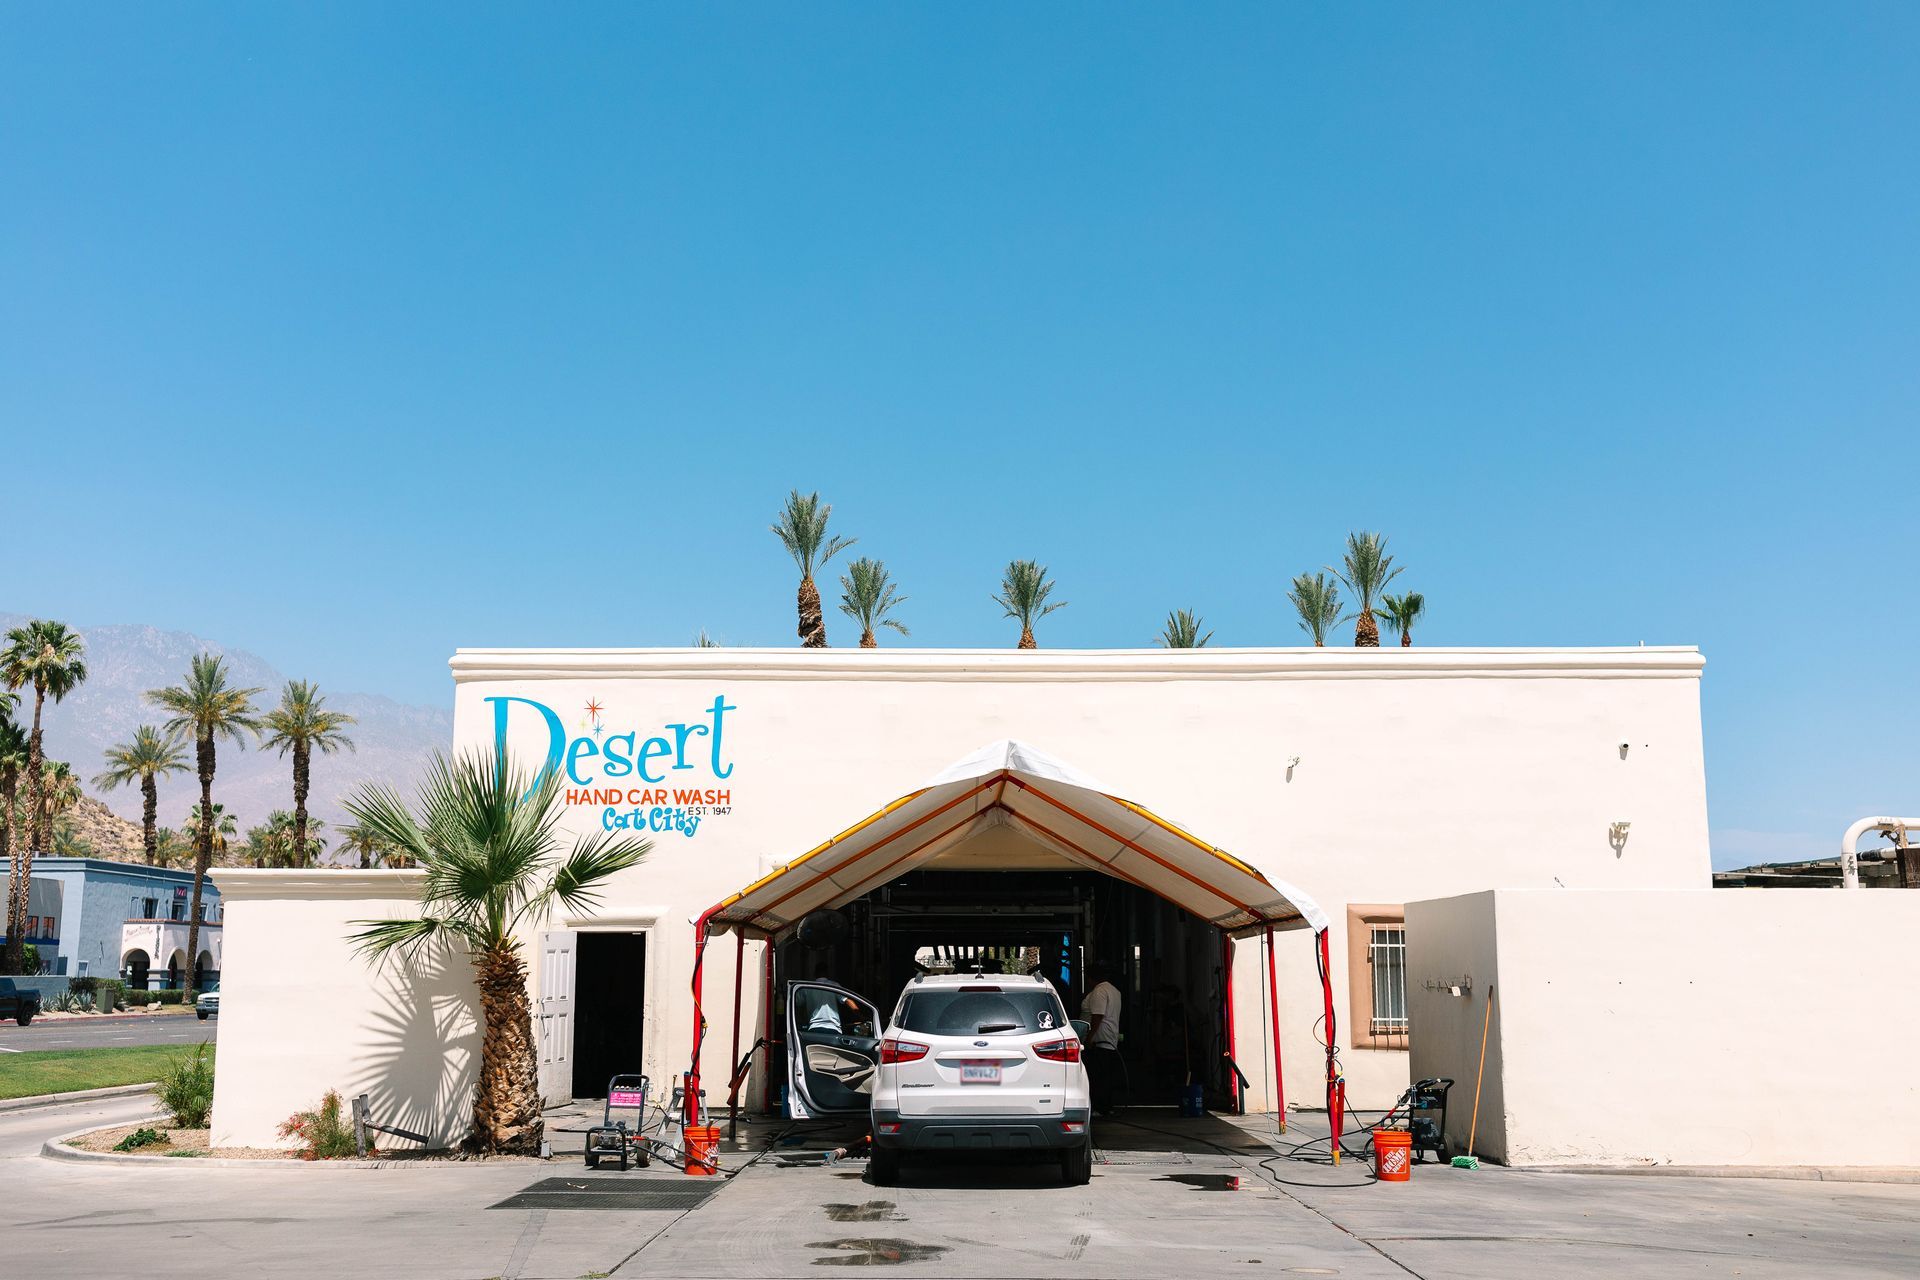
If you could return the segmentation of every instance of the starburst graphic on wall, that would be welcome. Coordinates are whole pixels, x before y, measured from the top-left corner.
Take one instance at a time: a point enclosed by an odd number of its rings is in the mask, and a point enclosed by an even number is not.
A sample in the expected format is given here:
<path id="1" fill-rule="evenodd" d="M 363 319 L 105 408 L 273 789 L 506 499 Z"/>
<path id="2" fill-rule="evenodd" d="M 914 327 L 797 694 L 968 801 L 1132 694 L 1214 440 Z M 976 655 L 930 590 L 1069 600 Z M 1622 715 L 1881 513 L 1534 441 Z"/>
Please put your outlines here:
<path id="1" fill-rule="evenodd" d="M 585 705 L 585 709 L 591 731 L 596 737 L 602 733 L 604 728 L 601 716 L 604 707 L 595 699 L 589 699 Z"/>

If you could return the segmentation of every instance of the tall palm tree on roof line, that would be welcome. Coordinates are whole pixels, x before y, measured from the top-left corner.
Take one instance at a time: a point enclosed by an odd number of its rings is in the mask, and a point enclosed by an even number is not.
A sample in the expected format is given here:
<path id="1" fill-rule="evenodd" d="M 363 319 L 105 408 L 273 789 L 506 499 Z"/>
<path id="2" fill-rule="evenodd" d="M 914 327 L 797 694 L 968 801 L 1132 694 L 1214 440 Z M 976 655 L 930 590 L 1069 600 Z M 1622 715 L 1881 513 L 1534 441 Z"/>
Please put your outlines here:
<path id="1" fill-rule="evenodd" d="M 1300 627 L 1312 637 L 1315 647 L 1324 647 L 1328 630 L 1338 621 L 1340 605 L 1337 585 L 1324 573 L 1301 574 L 1293 579 L 1288 595 L 1300 617 Z"/>
<path id="2" fill-rule="evenodd" d="M 201 798 L 197 814 L 199 827 L 189 919 L 188 953 L 190 958 L 183 1001 L 190 1003 L 198 974 L 190 959 L 198 956 L 199 927 L 204 881 L 213 856 L 214 817 L 217 812 L 212 800 L 212 788 L 217 766 L 216 741 L 241 742 L 246 734 L 260 732 L 260 718 L 251 698 L 263 690 L 229 686 L 225 660 L 206 652 L 193 657 L 186 678 L 181 684 L 147 692 L 148 700 L 172 715 L 163 727 L 166 731 L 194 739 Z"/>
<path id="3" fill-rule="evenodd" d="M 1354 646 L 1379 648 L 1379 630 L 1373 610 L 1374 602 L 1402 570 L 1393 566 L 1393 559 L 1386 551 L 1386 538 L 1376 532 L 1349 533 L 1341 569 L 1330 569 L 1356 598 L 1358 609 L 1352 616 L 1356 621 Z"/>
<path id="4" fill-rule="evenodd" d="M 855 544 L 856 539 L 826 536 L 832 505 L 821 503 L 818 491 L 805 495 L 794 489 L 770 529 L 792 557 L 802 573 L 797 595 L 798 633 L 804 648 L 827 648 L 826 631 L 819 593 L 813 572 L 841 551 Z"/>
<path id="5" fill-rule="evenodd" d="M 1389 594 L 1382 596 L 1383 611 L 1388 619 L 1390 628 L 1399 634 L 1401 647 L 1412 647 L 1411 632 L 1413 626 L 1424 618 L 1426 607 L 1424 596 L 1417 592 L 1408 592 L 1397 596 Z"/>
<path id="6" fill-rule="evenodd" d="M 34 706 L 27 761 L 29 838 L 11 859 L 7 913 L 7 943 L 0 961 L 0 972 L 20 973 L 24 964 L 24 936 L 32 862 L 36 852 L 46 849 L 48 832 L 43 793 L 43 707 L 49 695 L 57 704 L 87 677 L 83 639 L 61 622 L 37 619 L 7 631 L 5 649 L 0 651 L 0 675 L 9 689 L 34 688 Z"/>
<path id="7" fill-rule="evenodd" d="M 297 858 L 306 858 L 309 847 L 308 828 L 311 821 L 307 807 L 310 784 L 310 763 L 314 750 L 329 755 L 342 749 L 355 750 L 354 742 L 343 731 L 357 722 L 353 716 L 325 708 L 325 699 L 312 682 L 290 679 L 283 688 L 279 704 L 263 718 L 263 747 L 277 748 L 283 756 L 291 752 L 293 777 L 292 846 Z"/>
<path id="8" fill-rule="evenodd" d="M 861 627 L 860 648 L 878 648 L 875 626 L 889 627 L 904 636 L 911 634 L 904 624 L 888 615 L 908 598 L 897 594 L 897 587 L 881 561 L 864 557 L 852 561 L 840 580 L 843 592 L 840 608 L 843 613 L 857 621 Z"/>
<path id="9" fill-rule="evenodd" d="M 106 770 L 94 778 L 94 785 L 106 790 L 138 782 L 143 797 L 143 853 L 147 865 L 158 865 L 157 780 L 172 773 L 185 772 L 188 767 L 180 741 L 176 736 L 163 733 L 153 725 L 139 725 L 129 741 L 110 747 L 105 754 Z"/>
<path id="10" fill-rule="evenodd" d="M 1204 621 L 1190 609 L 1180 609 L 1170 613 L 1155 643 L 1158 647 L 1173 649 L 1186 649 L 1206 647 L 1214 635 L 1210 630 L 1204 635 L 1199 634 Z"/>
<path id="11" fill-rule="evenodd" d="M 991 598 L 1005 609 L 1005 617 L 1018 619 L 1022 627 L 1018 648 L 1025 650 L 1037 649 L 1033 626 L 1037 620 L 1067 605 L 1065 601 L 1047 603 L 1055 584 L 1046 578 L 1047 568 L 1033 560 L 1013 560 L 1004 572 L 1000 591 Z"/>

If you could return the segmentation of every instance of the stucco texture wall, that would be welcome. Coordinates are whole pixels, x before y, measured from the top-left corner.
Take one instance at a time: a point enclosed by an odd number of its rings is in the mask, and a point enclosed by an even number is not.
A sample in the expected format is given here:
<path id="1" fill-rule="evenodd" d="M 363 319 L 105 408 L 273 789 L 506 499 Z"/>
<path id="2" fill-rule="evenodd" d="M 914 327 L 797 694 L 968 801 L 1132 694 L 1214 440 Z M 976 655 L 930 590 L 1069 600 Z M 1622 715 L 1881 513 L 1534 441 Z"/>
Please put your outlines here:
<path id="1" fill-rule="evenodd" d="M 1920 930 L 1920 895 L 1870 891 L 1804 890 L 1645 892 L 1503 891 L 1408 906 L 1414 1074 L 1456 1076 L 1455 1101 L 1470 1097 L 1487 985 L 1498 988 L 1481 1116 L 1481 1154 L 1521 1165 L 1859 1166 L 1920 1164 L 1902 1136 L 1920 1134 L 1920 1084 L 1912 1069 L 1920 1037 L 1910 1018 L 1888 1015 L 1902 1006 L 1899 983 Z M 1423 987 L 1464 972 L 1474 977 L 1473 999 L 1461 1001 Z M 1450 1139 L 1465 1144 L 1464 1107 L 1450 1115 Z"/>
<path id="2" fill-rule="evenodd" d="M 451 1146 L 467 1133 L 479 1048 L 477 995 L 464 954 L 441 951 L 411 962 L 395 959 L 377 965 L 352 954 L 346 941 L 357 921 L 415 914 L 418 872 L 214 870 L 224 892 L 226 936 L 212 1138 L 214 1146 L 286 1146 L 275 1131 L 293 1112 L 313 1106 L 329 1088 L 348 1099 L 365 1091 L 375 1120 L 429 1136 L 435 1146 Z"/>

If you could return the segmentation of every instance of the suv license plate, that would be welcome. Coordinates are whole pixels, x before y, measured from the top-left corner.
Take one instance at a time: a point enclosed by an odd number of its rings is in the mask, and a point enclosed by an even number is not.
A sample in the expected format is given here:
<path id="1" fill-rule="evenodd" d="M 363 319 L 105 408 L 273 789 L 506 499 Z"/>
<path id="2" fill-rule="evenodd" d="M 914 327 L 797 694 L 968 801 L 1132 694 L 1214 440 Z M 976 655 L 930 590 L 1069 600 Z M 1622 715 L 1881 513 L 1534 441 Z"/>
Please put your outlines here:
<path id="1" fill-rule="evenodd" d="M 965 1084 L 1000 1084 L 1002 1080 L 1002 1069 L 998 1064 L 986 1063 L 963 1063 L 960 1068 L 960 1083 Z"/>

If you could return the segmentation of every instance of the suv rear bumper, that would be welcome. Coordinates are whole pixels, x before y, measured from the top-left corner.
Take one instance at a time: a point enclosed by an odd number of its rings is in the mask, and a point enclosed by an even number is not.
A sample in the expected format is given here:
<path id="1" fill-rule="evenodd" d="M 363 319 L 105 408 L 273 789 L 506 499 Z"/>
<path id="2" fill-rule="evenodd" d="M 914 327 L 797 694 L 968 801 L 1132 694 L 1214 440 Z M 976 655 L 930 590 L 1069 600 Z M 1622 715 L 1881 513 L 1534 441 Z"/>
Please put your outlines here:
<path id="1" fill-rule="evenodd" d="M 873 1142 L 879 1147 L 906 1152 L 979 1151 L 1059 1151 L 1079 1146 L 1090 1141 L 1089 1110 L 1069 1111 L 1060 1116 L 950 1116 L 904 1117 L 895 1112 L 873 1111 Z M 896 1125 L 898 1131 L 884 1132 L 883 1127 Z M 1077 1125 L 1077 1131 L 1068 1131 L 1066 1124 Z"/>

